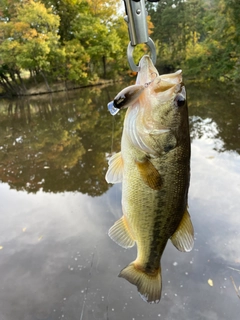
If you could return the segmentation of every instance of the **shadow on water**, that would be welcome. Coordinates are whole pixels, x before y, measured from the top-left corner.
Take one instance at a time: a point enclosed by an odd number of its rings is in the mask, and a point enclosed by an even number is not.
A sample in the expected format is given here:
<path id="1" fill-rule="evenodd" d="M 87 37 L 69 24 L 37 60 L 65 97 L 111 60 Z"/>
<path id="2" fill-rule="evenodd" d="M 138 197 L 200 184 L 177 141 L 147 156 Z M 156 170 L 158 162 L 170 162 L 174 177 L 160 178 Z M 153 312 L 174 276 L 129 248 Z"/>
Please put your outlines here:
<path id="1" fill-rule="evenodd" d="M 55 320 L 59 319 L 78 320 L 167 319 L 222 320 L 239 318 L 240 302 L 236 290 L 240 285 L 240 209 L 239 204 L 240 186 L 240 112 L 238 97 L 223 87 L 187 85 L 189 106 L 192 146 L 192 174 L 189 198 L 189 208 L 195 229 L 195 248 L 188 254 L 180 253 L 169 242 L 162 258 L 163 291 L 161 302 L 157 305 L 149 305 L 143 302 L 131 284 L 117 277 L 120 270 L 133 260 L 136 249 L 126 250 L 119 247 L 108 238 L 107 231 L 121 214 L 121 185 L 108 186 L 104 178 L 107 168 L 107 160 L 112 152 L 119 152 L 124 111 L 113 117 L 107 111 L 107 103 L 123 88 L 125 84 L 104 88 L 94 88 L 71 92 L 11 101 L 1 101 L 0 112 L 0 187 L 1 208 L 0 215 L 0 320 Z M 234 289 L 232 278 L 236 285 Z"/>

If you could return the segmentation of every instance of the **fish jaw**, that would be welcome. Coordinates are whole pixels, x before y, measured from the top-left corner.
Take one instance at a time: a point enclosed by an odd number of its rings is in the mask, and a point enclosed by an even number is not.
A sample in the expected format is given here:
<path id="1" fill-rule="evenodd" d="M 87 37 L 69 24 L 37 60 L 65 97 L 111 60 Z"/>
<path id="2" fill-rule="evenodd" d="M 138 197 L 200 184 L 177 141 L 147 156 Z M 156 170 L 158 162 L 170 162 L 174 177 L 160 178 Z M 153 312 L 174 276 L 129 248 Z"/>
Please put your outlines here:
<path id="1" fill-rule="evenodd" d="M 140 69 L 137 76 L 136 83 L 136 84 L 145 85 L 153 81 L 155 78 L 159 77 L 159 74 L 156 68 L 153 64 L 151 59 L 148 55 L 144 55 L 141 59 L 139 63 L 139 67 Z"/>
<path id="2" fill-rule="evenodd" d="M 153 82 L 158 82 L 160 85 L 160 91 L 163 91 L 162 92 L 166 90 L 166 85 L 171 86 L 172 83 L 174 85 L 182 83 L 182 70 L 179 70 L 174 73 L 166 74 L 160 76 L 158 71 L 154 65 L 151 59 L 148 55 L 144 55 L 141 59 L 139 63 L 139 67 L 140 69 L 137 76 L 136 83 L 136 84 L 141 85 L 145 85 L 145 86 L 149 85 Z M 162 81 L 161 85 L 160 81 Z"/>

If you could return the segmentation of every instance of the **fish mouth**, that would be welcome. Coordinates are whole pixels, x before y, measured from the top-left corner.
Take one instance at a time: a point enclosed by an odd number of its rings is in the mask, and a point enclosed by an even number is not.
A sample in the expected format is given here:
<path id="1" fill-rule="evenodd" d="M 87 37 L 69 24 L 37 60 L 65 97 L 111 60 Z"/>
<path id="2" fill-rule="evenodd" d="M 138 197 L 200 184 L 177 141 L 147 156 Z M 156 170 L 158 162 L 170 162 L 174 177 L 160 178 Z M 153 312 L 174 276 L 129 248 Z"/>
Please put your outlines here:
<path id="1" fill-rule="evenodd" d="M 136 83 L 137 84 L 147 84 L 151 82 L 156 78 L 159 77 L 159 74 L 150 57 L 151 56 L 145 55 L 140 59 L 139 66 L 140 69 L 137 76 Z"/>
<path id="2" fill-rule="evenodd" d="M 138 75 L 135 83 L 147 86 L 154 81 L 155 85 L 153 85 L 154 89 L 155 92 L 158 93 L 167 91 L 171 89 L 175 92 L 180 91 L 181 86 L 182 82 L 182 70 L 179 70 L 174 73 L 159 75 L 158 71 L 154 65 L 151 59 L 148 55 L 144 55 L 141 59 L 139 63 L 139 66 L 140 70 L 138 73 Z"/>

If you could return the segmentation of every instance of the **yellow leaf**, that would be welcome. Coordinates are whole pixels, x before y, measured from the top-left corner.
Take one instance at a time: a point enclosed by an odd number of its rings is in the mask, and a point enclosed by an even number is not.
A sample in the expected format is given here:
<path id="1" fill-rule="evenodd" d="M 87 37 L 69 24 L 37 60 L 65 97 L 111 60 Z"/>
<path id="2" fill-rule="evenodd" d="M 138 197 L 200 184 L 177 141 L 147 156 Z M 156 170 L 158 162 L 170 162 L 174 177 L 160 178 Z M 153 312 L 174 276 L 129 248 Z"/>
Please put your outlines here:
<path id="1" fill-rule="evenodd" d="M 213 286 L 213 281 L 210 279 L 208 279 L 208 282 L 209 286 Z"/>
<path id="2" fill-rule="evenodd" d="M 43 235 L 39 236 L 38 240 L 40 241 L 43 237 Z"/>
<path id="3" fill-rule="evenodd" d="M 3 246 L 0 246 L 0 250 L 3 249 Z"/>
<path id="4" fill-rule="evenodd" d="M 24 232 L 25 232 L 27 228 L 26 227 L 21 230 Z"/>

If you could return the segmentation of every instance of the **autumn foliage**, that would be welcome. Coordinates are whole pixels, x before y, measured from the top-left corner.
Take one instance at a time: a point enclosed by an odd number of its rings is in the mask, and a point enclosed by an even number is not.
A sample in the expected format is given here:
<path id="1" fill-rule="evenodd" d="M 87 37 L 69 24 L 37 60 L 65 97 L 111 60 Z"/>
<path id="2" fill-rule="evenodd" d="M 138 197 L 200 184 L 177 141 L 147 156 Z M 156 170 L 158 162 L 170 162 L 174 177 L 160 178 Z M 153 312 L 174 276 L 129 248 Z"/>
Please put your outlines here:
<path id="1" fill-rule="evenodd" d="M 33 83 L 45 82 L 48 91 L 51 91 L 51 84 L 60 81 L 67 87 L 69 82 L 83 85 L 97 82 L 99 78 L 116 79 L 120 76 L 131 74 L 126 55 L 126 51 L 129 40 L 127 25 L 124 20 L 123 1 L 119 0 L 44 0 L 40 1 L 28 0 L 1 0 L 0 5 L 0 93 L 4 91 L 11 95 L 20 95 L 25 93 Z M 169 72 L 179 69 L 184 69 L 184 74 L 196 79 L 210 79 L 240 81 L 240 0 L 166 0 L 155 3 L 146 1 L 146 6 L 149 14 L 148 19 L 149 34 L 155 42 L 158 57 L 157 64 L 161 72 Z M 136 64 L 143 54 L 147 53 L 147 47 L 139 45 L 134 51 L 134 57 Z M 22 79 L 22 73 L 31 75 L 28 81 Z"/>

